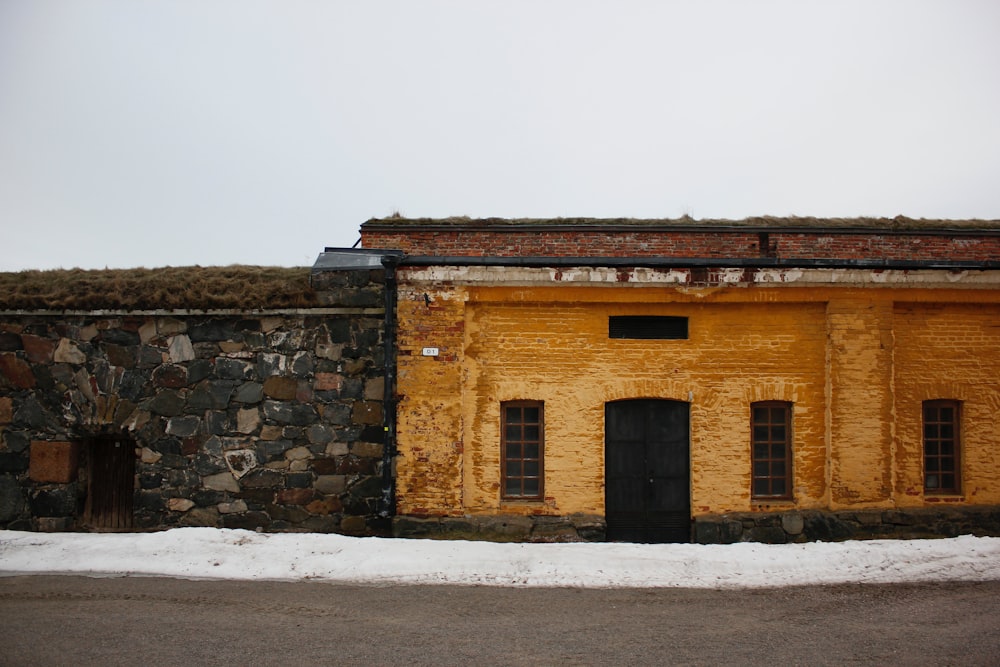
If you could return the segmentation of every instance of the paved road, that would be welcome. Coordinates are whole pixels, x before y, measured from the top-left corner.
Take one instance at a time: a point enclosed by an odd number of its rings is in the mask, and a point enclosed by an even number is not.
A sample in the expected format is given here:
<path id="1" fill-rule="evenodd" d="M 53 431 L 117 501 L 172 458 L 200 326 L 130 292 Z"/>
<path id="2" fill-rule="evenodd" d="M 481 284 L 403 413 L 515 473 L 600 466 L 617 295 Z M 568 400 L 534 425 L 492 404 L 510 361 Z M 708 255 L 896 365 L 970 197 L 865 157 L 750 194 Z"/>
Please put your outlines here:
<path id="1" fill-rule="evenodd" d="M 1000 582 L 920 585 L 811 587 L 740 591 L 649 589 L 627 590 L 527 589 L 445 586 L 347 586 L 321 583 L 201 582 L 155 578 L 48 577 L 0 577 L 0 665 L 27 665 L 475 665 L 706 664 L 759 665 L 1000 665 Z"/>

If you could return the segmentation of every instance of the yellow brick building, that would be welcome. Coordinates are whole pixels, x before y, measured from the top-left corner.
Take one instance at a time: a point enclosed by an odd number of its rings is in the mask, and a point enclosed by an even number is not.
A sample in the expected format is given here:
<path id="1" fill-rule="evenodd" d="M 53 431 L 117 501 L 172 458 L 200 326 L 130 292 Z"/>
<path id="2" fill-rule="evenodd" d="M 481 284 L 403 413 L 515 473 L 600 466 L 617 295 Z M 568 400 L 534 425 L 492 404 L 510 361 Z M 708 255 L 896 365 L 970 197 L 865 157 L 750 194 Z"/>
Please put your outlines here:
<path id="1" fill-rule="evenodd" d="M 892 235 L 870 221 L 751 221 L 710 226 L 673 221 L 389 221 L 371 221 L 362 228 L 366 247 L 395 247 L 407 253 L 396 270 L 396 503 L 398 534 L 470 533 L 520 539 L 600 538 L 645 541 L 769 541 L 996 531 L 1000 515 L 1000 295 L 996 224 L 899 225 Z"/>

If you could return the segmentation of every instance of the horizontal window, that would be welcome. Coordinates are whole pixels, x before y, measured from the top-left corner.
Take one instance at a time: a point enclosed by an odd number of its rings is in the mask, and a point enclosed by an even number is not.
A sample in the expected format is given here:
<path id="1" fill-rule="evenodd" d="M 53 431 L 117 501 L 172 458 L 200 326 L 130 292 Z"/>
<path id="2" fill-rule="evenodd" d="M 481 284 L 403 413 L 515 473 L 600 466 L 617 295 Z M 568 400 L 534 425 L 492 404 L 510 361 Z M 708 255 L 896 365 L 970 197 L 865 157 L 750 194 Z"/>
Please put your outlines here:
<path id="1" fill-rule="evenodd" d="M 688 339 L 688 318 L 673 316 L 610 316 L 609 321 L 609 337 L 615 339 Z"/>

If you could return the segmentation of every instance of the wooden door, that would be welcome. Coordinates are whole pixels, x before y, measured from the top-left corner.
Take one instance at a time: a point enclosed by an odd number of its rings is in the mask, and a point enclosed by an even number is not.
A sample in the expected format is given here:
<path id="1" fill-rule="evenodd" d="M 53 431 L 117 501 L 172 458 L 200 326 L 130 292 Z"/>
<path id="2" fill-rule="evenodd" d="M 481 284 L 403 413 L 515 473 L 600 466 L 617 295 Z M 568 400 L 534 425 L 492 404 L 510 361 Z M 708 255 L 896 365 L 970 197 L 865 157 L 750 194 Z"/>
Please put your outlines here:
<path id="1" fill-rule="evenodd" d="M 637 542 L 689 542 L 691 534 L 690 498 L 689 407 L 686 402 L 656 399 L 637 399 L 606 403 L 605 478 L 607 536 L 609 540 Z"/>

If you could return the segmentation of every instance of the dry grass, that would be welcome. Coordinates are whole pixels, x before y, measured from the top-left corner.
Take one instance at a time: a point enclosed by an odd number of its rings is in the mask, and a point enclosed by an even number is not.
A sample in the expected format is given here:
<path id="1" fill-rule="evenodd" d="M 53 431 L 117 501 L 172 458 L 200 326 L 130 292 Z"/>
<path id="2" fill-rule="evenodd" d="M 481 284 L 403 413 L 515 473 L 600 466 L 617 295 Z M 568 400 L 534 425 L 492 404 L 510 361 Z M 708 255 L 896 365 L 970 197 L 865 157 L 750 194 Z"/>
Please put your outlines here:
<path id="1" fill-rule="evenodd" d="M 376 226 L 403 227 L 408 226 L 479 227 L 503 227 L 568 225 L 580 227 L 633 226 L 715 227 L 720 228 L 734 227 L 771 228 L 775 229 L 804 227 L 879 230 L 931 230 L 1000 229 L 1000 220 L 961 220 L 915 219 L 899 216 L 892 218 L 859 217 L 853 218 L 780 217 L 767 216 L 753 217 L 738 220 L 714 219 L 696 219 L 686 216 L 675 219 L 591 218 L 557 218 L 543 219 L 523 218 L 519 219 L 454 217 L 438 219 L 424 218 L 405 218 L 394 215 L 388 218 L 368 220 L 363 226 Z"/>
<path id="2" fill-rule="evenodd" d="M 0 273 L 0 310 L 85 310 L 264 309 L 309 307 L 320 305 L 315 294 L 309 285 L 309 268 L 293 268 L 238 266 L 205 268 L 196 266 L 154 269 L 25 271 L 14 273 Z"/>

